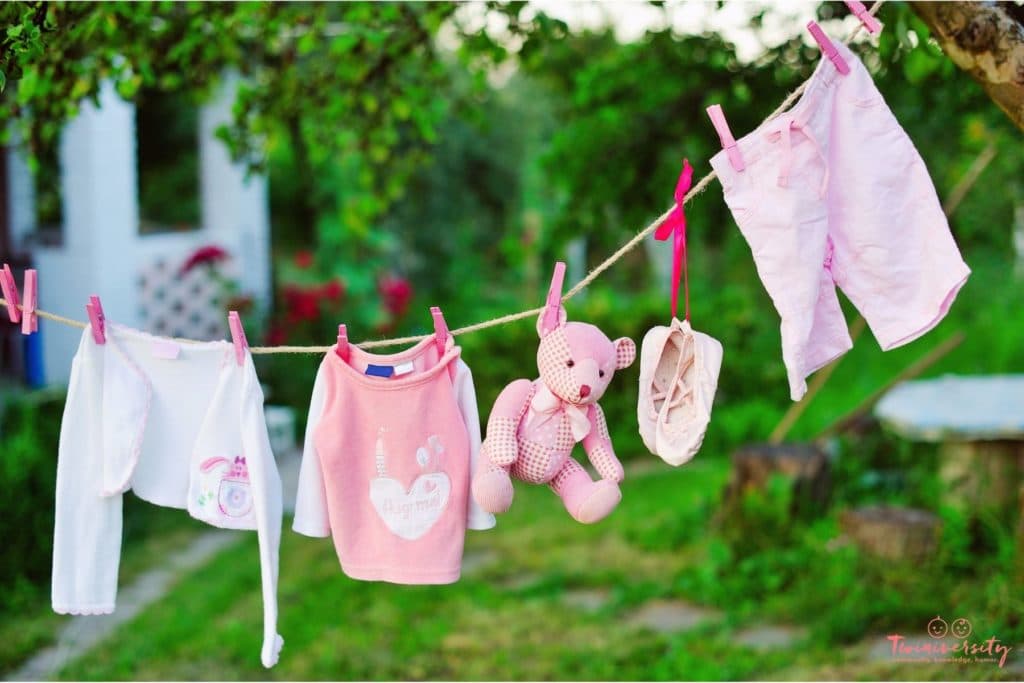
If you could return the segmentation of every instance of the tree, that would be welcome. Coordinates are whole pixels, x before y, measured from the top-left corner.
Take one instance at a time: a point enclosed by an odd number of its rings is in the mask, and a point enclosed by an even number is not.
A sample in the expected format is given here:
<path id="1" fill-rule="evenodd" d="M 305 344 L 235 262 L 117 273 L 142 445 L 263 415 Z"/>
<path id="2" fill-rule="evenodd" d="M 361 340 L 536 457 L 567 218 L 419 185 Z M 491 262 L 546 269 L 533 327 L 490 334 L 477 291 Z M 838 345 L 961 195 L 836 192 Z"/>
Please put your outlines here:
<path id="1" fill-rule="evenodd" d="M 925 22 L 949 58 L 981 84 L 988 96 L 1002 109 L 1018 128 L 1024 129 L 1024 6 L 1007 2 L 913 2 L 913 9 Z"/>
<path id="2" fill-rule="evenodd" d="M 2 134 L 9 135 L 13 121 L 32 154 L 54 144 L 64 123 L 75 115 L 83 101 L 96 98 L 102 82 L 111 80 L 122 97 L 132 100 L 142 91 L 187 92 L 199 100 L 228 68 L 245 76 L 234 107 L 234 120 L 219 132 L 234 154 L 259 169 L 265 161 L 265 145 L 275 136 L 284 137 L 295 152 L 298 175 L 308 181 L 302 188 L 307 227 L 311 230 L 318 214 L 335 209 L 355 228 L 364 224 L 399 194 L 403 181 L 424 157 L 424 150 L 436 137 L 435 125 L 445 112 L 444 89 L 448 72 L 438 58 L 434 36 L 457 7 L 451 3 L 113 3 L 25 2 L 0 5 L 0 19 L 5 27 L 0 56 L 0 121 Z M 345 195 L 324 198 L 314 180 L 327 164 L 339 159 L 360 169 Z"/>

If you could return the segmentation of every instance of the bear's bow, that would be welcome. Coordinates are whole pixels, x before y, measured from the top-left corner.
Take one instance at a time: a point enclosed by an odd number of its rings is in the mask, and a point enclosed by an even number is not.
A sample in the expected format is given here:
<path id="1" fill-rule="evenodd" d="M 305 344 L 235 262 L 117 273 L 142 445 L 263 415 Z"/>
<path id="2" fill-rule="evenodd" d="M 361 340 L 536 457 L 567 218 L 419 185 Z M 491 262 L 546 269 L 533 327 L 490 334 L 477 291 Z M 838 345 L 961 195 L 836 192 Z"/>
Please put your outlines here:
<path id="1" fill-rule="evenodd" d="M 573 436 L 578 443 L 590 433 L 591 425 L 588 415 L 588 409 L 563 400 L 553 393 L 547 386 L 541 384 L 531 402 L 531 408 L 535 413 L 552 416 L 561 409 L 568 415 Z"/>

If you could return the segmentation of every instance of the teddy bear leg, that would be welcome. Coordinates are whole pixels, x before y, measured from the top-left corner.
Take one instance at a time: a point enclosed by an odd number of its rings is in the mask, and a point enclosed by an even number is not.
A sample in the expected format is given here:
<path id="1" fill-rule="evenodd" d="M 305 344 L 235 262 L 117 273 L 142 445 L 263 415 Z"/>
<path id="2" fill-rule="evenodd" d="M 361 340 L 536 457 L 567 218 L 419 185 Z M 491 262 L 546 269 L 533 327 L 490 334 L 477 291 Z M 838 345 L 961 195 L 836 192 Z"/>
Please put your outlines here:
<path id="1" fill-rule="evenodd" d="M 556 476 L 551 480 L 550 485 L 554 492 L 559 495 L 570 515 L 579 522 L 587 524 L 599 521 L 608 515 L 621 500 L 621 491 L 615 482 L 604 479 L 594 482 L 580 464 L 570 457 Z"/>
<path id="2" fill-rule="evenodd" d="M 505 513 L 510 508 L 514 495 L 514 491 L 509 472 L 509 468 L 495 465 L 486 459 L 481 459 L 478 470 L 472 481 L 472 494 L 477 504 L 484 510 L 493 514 Z"/>

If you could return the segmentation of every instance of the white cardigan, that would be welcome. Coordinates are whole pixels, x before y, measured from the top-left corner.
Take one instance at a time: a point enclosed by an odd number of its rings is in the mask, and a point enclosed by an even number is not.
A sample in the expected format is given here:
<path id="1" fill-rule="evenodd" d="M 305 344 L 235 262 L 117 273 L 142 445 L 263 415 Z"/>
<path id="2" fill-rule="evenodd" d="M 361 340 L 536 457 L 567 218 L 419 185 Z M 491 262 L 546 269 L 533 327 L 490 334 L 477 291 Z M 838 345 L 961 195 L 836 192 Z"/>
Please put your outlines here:
<path id="1" fill-rule="evenodd" d="M 139 497 L 157 505 L 188 510 L 193 517 L 222 528 L 255 529 L 258 535 L 264 609 L 264 636 L 260 660 L 267 668 L 276 664 L 283 641 L 277 633 L 276 591 L 282 510 L 281 482 L 270 446 L 263 411 L 263 397 L 251 357 L 247 352 L 243 366 L 237 363 L 232 344 L 222 341 L 186 345 L 108 323 L 105 344 L 96 344 L 88 327 L 84 332 L 72 368 L 59 442 L 52 589 L 53 610 L 70 614 L 102 614 L 114 611 L 122 531 L 122 494 L 130 489 Z"/>

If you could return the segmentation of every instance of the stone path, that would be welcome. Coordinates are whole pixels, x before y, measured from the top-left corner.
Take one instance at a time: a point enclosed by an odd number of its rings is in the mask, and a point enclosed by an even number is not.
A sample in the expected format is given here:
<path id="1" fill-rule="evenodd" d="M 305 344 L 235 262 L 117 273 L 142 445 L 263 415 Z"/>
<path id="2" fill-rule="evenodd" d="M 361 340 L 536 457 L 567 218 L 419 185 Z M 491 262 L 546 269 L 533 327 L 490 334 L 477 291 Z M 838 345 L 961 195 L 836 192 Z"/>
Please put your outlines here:
<path id="1" fill-rule="evenodd" d="M 571 607 L 585 613 L 593 613 L 598 611 L 607 604 L 611 596 L 611 591 L 604 588 L 590 589 L 583 588 L 579 589 L 575 589 L 564 592 L 562 596 L 562 602 Z"/>
<path id="2" fill-rule="evenodd" d="M 627 621 L 637 626 L 645 627 L 660 633 L 671 634 L 692 630 L 711 621 L 717 620 L 722 616 L 721 612 L 713 609 L 696 606 L 682 601 L 672 600 L 655 600 L 644 604 L 631 615 L 627 617 Z"/>
<path id="3" fill-rule="evenodd" d="M 696 605 L 680 600 L 651 600 L 624 616 L 627 623 L 665 634 L 674 634 L 689 631 L 709 623 L 718 621 L 724 616 L 720 610 Z M 739 630 L 734 634 L 734 643 L 760 651 L 788 649 L 807 637 L 807 629 L 787 625 L 759 624 Z M 607 605 L 612 595 L 609 588 L 581 588 L 566 591 L 562 596 L 562 603 L 583 613 L 595 613 Z"/>
<path id="4" fill-rule="evenodd" d="M 499 554 L 495 551 L 491 550 L 481 550 L 474 549 L 468 550 L 464 553 L 461 565 L 461 572 L 462 576 L 470 576 L 497 562 L 500 558 Z"/>
<path id="5" fill-rule="evenodd" d="M 99 644 L 121 625 L 131 620 L 147 607 L 162 598 L 180 577 L 203 565 L 220 551 L 240 540 L 247 532 L 213 529 L 203 533 L 193 540 L 190 545 L 168 557 L 166 561 L 139 576 L 130 586 L 119 588 L 115 613 L 108 615 L 71 616 L 57 634 L 56 643 L 40 651 L 8 676 L 6 680 L 40 680 L 52 678 L 65 666 Z M 294 454 L 280 456 L 278 465 L 284 492 L 284 510 L 289 513 L 294 512 L 294 500 L 301 458 Z"/>
<path id="6" fill-rule="evenodd" d="M 737 643 L 759 651 L 767 651 L 790 648 L 808 635 L 805 628 L 777 625 L 761 625 L 740 630 L 735 634 L 734 639 Z"/>
<path id="7" fill-rule="evenodd" d="M 111 634 L 116 628 L 132 619 L 148 606 L 163 597 L 180 576 L 202 565 L 219 552 L 242 538 L 244 532 L 221 530 L 212 530 L 199 535 L 188 547 L 168 558 L 168 562 L 141 575 L 129 586 L 119 590 L 116 611 L 109 615 L 74 616 L 69 619 L 57 634 L 56 644 L 40 651 L 9 676 L 7 680 L 42 680 L 52 678 L 67 664 L 87 652 Z"/>

